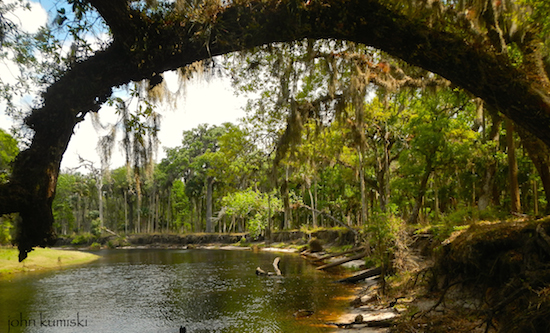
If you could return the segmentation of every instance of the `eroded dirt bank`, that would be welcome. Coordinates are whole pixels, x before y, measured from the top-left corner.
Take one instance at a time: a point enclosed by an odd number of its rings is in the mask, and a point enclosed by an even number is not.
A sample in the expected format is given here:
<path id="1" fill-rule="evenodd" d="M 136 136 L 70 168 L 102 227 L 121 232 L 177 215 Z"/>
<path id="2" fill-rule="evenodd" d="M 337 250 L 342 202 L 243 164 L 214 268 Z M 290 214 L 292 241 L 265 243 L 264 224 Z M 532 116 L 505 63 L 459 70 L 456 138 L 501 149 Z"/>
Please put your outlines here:
<path id="1" fill-rule="evenodd" d="M 429 234 L 413 234 L 408 247 L 403 247 L 395 253 L 393 275 L 387 277 L 385 287 L 376 278 L 356 283 L 357 297 L 351 303 L 353 308 L 340 318 L 338 332 L 389 332 L 393 333 L 488 332 L 549 333 L 550 327 L 550 217 L 540 220 L 487 223 L 478 223 L 456 233 L 441 243 Z"/>
<path id="2" fill-rule="evenodd" d="M 443 242 L 431 247 L 432 257 L 420 257 L 418 249 L 411 249 L 410 259 L 419 261 L 419 268 L 404 272 L 397 272 L 393 278 L 389 278 L 389 287 L 387 293 L 377 299 L 378 306 L 387 306 L 400 313 L 400 317 L 388 331 L 393 332 L 500 332 L 535 332 L 546 333 L 550 332 L 550 236 L 550 218 L 540 220 L 503 222 L 495 223 L 479 223 L 457 232 Z"/>
<path id="3" fill-rule="evenodd" d="M 433 306 L 433 311 L 440 310 L 463 318 L 461 311 L 473 318 L 479 318 L 474 323 L 484 331 L 511 332 L 550 332 L 550 236 L 550 219 L 546 218 L 541 220 L 475 224 L 465 231 L 458 232 L 445 242 L 437 256 L 434 266 L 425 273 L 426 287 L 440 294 L 437 306 Z M 459 309 L 453 311 L 453 302 Z"/>

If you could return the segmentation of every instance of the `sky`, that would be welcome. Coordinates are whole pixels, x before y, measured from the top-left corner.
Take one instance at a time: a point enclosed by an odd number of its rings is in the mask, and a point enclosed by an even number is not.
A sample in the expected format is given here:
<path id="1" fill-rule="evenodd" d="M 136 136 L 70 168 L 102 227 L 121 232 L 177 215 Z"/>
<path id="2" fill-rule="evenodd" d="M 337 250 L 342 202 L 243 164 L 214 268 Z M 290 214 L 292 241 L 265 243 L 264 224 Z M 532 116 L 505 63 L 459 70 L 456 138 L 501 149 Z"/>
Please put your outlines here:
<path id="1" fill-rule="evenodd" d="M 178 98 L 179 102 L 175 108 L 168 105 L 159 106 L 156 110 L 162 114 L 162 120 L 159 136 L 160 142 L 157 157 L 158 163 L 165 156 L 163 147 L 174 147 L 181 144 L 183 131 L 192 129 L 203 123 L 219 125 L 225 122 L 235 122 L 245 115 L 244 110 L 247 99 L 243 96 L 236 96 L 228 78 L 212 78 L 207 81 L 203 79 L 194 79 L 187 83 L 185 95 Z M 94 162 L 96 166 L 100 166 L 100 160 L 96 150 L 98 135 L 93 126 L 89 114 L 84 121 L 77 125 L 61 164 L 62 170 L 72 169 L 79 166 L 79 156 L 86 160 Z M 31 11 L 18 11 L 11 19 L 15 22 L 20 23 L 23 29 L 29 32 L 35 32 L 42 26 L 52 19 L 52 9 L 55 8 L 50 0 L 44 0 L 39 2 L 31 2 Z M 13 75 L 17 72 L 14 66 L 5 62 L 0 64 L 0 77 L 5 81 L 13 80 Z M 122 151 L 118 147 L 114 150 L 110 168 L 116 168 L 122 166 L 125 159 Z M 114 110 L 104 106 L 99 112 L 100 118 L 104 123 L 115 119 Z M 4 113 L 5 106 L 0 103 L 0 128 L 8 130 L 11 125 L 11 120 Z M 165 79 L 171 91 L 176 91 L 176 76 L 172 73 L 165 73 Z"/>
<path id="2" fill-rule="evenodd" d="M 159 136 L 160 143 L 157 158 L 158 163 L 165 156 L 163 147 L 175 147 L 181 145 L 183 131 L 192 129 L 202 124 L 220 125 L 225 122 L 235 122 L 240 118 L 244 117 L 245 113 L 243 109 L 246 104 L 246 97 L 236 96 L 228 79 L 216 78 L 207 82 L 198 78 L 188 83 L 185 95 L 180 97 L 177 107 L 173 109 L 167 105 L 156 110 L 163 114 Z M 87 160 L 96 162 L 99 168 L 99 159 L 96 149 L 98 135 L 88 114 L 83 122 L 76 126 L 75 131 L 61 165 L 62 169 L 78 167 L 79 156 Z M 125 158 L 121 149 L 117 147 L 113 153 L 111 169 L 124 165 Z M 114 120 L 114 110 L 104 106 L 99 112 L 101 119 Z M 169 87 L 175 87 L 174 79 L 172 73 L 164 73 Z"/>

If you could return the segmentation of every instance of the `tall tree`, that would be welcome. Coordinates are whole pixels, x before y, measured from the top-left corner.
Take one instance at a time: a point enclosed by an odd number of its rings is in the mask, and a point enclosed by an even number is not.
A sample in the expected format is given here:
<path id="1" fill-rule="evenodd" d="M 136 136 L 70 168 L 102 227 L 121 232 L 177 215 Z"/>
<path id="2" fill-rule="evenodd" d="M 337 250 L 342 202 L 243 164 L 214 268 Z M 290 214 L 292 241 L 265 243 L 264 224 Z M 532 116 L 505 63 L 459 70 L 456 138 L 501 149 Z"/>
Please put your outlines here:
<path id="1" fill-rule="evenodd" d="M 226 131 L 229 125 L 221 126 L 210 126 L 203 124 L 196 128 L 188 131 L 184 131 L 183 135 L 182 146 L 168 151 L 168 159 L 172 160 L 175 165 L 172 169 L 176 170 L 173 178 L 184 178 L 186 183 L 185 190 L 194 205 L 196 214 L 195 231 L 199 231 L 201 228 L 202 205 L 201 205 L 203 193 L 205 193 L 206 198 L 205 202 L 206 216 L 206 232 L 213 232 L 212 223 L 213 187 L 215 180 L 215 176 L 212 172 L 212 157 L 211 153 L 217 152 L 220 147 L 218 140 Z"/>
<path id="2" fill-rule="evenodd" d="M 516 213 L 521 213 L 520 192 L 518 180 L 518 167 L 516 155 L 516 147 L 514 136 L 514 124 L 508 119 L 505 120 L 506 130 L 507 156 L 508 162 L 508 174 L 510 197 L 511 206 L 510 208 L 511 212 Z"/>
<path id="3" fill-rule="evenodd" d="M 423 206 L 428 188 L 429 181 L 436 171 L 447 169 L 456 170 L 458 164 L 464 166 L 470 154 L 471 142 L 478 136 L 471 128 L 471 124 L 467 123 L 461 113 L 471 114 L 472 112 L 465 112 L 468 108 L 473 109 L 474 105 L 469 100 L 469 96 L 459 91 L 447 89 L 438 91 L 438 93 L 426 92 L 416 97 L 414 104 L 410 107 L 414 108 L 408 126 L 408 133 L 410 137 L 410 147 L 406 153 L 400 155 L 400 172 L 408 173 L 408 178 L 414 182 L 414 199 L 407 223 L 417 223 L 420 211 Z"/>
<path id="4" fill-rule="evenodd" d="M 543 188 L 547 198 L 550 197 L 550 152 L 548 148 L 542 141 L 526 131 L 519 128 L 517 131 L 521 139 L 521 143 L 536 168 L 541 180 Z M 550 203 L 547 202 L 545 210 L 546 215 L 550 214 Z"/>

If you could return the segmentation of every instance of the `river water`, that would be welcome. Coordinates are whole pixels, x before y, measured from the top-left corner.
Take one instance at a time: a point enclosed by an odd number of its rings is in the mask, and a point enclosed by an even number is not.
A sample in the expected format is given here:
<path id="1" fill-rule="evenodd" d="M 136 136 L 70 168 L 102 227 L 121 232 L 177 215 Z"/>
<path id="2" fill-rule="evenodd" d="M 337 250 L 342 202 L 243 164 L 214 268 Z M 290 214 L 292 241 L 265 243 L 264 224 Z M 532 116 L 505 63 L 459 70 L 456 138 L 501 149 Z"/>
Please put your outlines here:
<path id="1" fill-rule="evenodd" d="M 53 272 L 27 274 L 0 280 L 0 332 L 53 333 L 86 333 L 90 332 L 137 333 L 145 332 L 164 333 L 177 333 L 182 325 L 188 333 L 207 332 L 302 332 L 330 332 L 332 328 L 324 327 L 322 323 L 335 320 L 335 315 L 348 304 L 341 296 L 351 294 L 346 287 L 332 282 L 337 277 L 318 271 L 296 255 L 243 251 L 205 250 L 127 249 L 99 251 L 100 259 L 94 263 Z M 256 266 L 273 272 L 272 262 L 276 256 L 282 257 L 279 266 L 285 278 L 259 277 L 255 275 Z M 302 318 L 303 310 L 314 311 L 311 316 Z"/>

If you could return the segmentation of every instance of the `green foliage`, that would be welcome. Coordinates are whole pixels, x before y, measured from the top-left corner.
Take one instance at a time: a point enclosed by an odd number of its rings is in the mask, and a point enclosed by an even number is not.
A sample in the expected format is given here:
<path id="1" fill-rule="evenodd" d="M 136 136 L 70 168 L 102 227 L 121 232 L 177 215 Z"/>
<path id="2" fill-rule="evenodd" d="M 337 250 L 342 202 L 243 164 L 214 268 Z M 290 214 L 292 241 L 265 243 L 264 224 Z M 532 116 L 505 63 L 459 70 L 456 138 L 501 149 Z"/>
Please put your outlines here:
<path id="1" fill-rule="evenodd" d="M 241 247 L 249 247 L 250 245 L 250 241 L 249 243 L 245 236 L 244 236 L 239 240 L 238 245 Z"/>
<path id="2" fill-rule="evenodd" d="M 72 241 L 71 240 L 71 244 L 76 245 L 81 245 L 90 244 L 96 238 L 93 234 L 89 233 L 83 233 L 74 237 Z"/>
<path id="3" fill-rule="evenodd" d="M 396 242 L 399 238 L 399 234 L 404 231 L 404 221 L 400 218 L 391 213 L 381 213 L 379 212 L 374 214 L 365 227 L 364 231 L 371 240 L 375 247 L 374 254 L 369 260 L 378 265 L 384 265 L 387 267 L 391 267 L 390 258 L 391 260 L 391 255 L 396 248 Z"/>
<path id="4" fill-rule="evenodd" d="M 234 217 L 238 219 L 245 220 L 247 224 L 247 228 L 252 237 L 256 237 L 262 233 L 267 226 L 268 220 L 268 215 L 282 210 L 282 206 L 281 201 L 272 194 L 267 194 L 250 188 L 246 190 L 231 193 L 223 197 L 221 201 L 223 206 L 225 209 L 225 213 L 229 218 Z"/>
<path id="5" fill-rule="evenodd" d="M 190 209 L 191 205 L 189 199 L 185 191 L 185 184 L 180 180 L 176 180 L 172 186 L 170 198 L 172 205 L 172 216 L 175 225 L 178 230 L 191 230 L 191 224 L 189 223 L 191 210 Z"/>
<path id="6" fill-rule="evenodd" d="M 543 0 L 517 0 L 517 4 L 522 6 L 516 13 L 510 14 L 515 16 L 511 17 L 518 23 L 528 23 L 536 27 L 540 27 L 541 36 L 545 41 L 550 33 L 550 2 Z"/>
<path id="7" fill-rule="evenodd" d="M 11 172 L 11 164 L 19 152 L 17 141 L 10 135 L 4 131 L 5 130 L 0 129 L 0 184 L 5 183 L 8 177 Z"/>
<path id="8" fill-rule="evenodd" d="M 101 235 L 101 220 L 98 218 L 94 219 L 93 219 L 91 223 L 91 226 L 90 231 L 91 229 L 91 234 L 95 237 L 97 237 Z"/>
<path id="9" fill-rule="evenodd" d="M 12 243 L 14 229 L 15 223 L 15 215 L 11 214 L 12 215 L 6 215 L 0 216 L 0 245 L 8 245 Z"/>
<path id="10" fill-rule="evenodd" d="M 101 244 L 100 244 L 96 242 L 95 242 L 90 245 L 90 249 L 94 250 L 98 250 L 101 249 Z"/>
<path id="11" fill-rule="evenodd" d="M 380 249 L 381 253 L 392 248 L 396 239 L 403 228 L 403 220 L 391 213 L 384 213 L 376 212 L 365 227 L 365 231 L 374 241 Z"/>

